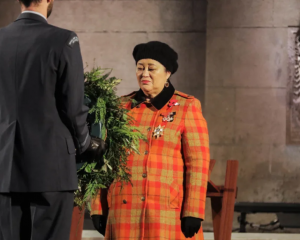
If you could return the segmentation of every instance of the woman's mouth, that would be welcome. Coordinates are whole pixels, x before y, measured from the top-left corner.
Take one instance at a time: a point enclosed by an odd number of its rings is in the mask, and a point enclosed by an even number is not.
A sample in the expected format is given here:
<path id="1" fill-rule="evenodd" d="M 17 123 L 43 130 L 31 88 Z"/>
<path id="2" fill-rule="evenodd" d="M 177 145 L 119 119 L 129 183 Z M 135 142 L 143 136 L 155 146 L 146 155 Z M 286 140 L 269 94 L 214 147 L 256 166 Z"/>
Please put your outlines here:
<path id="1" fill-rule="evenodd" d="M 151 82 L 150 80 L 143 80 L 141 81 L 143 84 L 147 84 Z"/>

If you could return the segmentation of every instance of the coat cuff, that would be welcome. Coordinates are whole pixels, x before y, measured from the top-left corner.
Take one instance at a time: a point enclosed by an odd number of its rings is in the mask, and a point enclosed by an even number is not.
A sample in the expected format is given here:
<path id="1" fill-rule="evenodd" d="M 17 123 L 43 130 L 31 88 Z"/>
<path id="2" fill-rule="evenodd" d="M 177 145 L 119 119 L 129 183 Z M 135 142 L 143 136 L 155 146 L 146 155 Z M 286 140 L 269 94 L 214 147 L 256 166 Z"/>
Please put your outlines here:
<path id="1" fill-rule="evenodd" d="M 89 146 L 91 141 L 91 137 L 90 137 L 89 133 L 88 133 L 84 141 L 85 142 L 80 143 L 80 152 L 82 153 L 86 151 Z"/>
<path id="2" fill-rule="evenodd" d="M 182 215 L 181 217 L 192 217 L 199 218 L 203 220 L 205 219 L 205 205 L 206 203 L 204 199 L 204 201 L 199 199 L 194 199 L 193 204 L 190 200 L 189 204 L 188 202 L 184 203 Z"/>

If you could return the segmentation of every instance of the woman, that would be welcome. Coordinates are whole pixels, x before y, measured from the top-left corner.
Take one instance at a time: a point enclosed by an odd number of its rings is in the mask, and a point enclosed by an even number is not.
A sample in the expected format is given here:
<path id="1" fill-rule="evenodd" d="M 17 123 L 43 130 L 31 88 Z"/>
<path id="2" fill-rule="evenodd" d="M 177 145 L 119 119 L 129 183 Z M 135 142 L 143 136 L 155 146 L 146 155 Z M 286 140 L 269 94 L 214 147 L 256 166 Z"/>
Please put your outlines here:
<path id="1" fill-rule="evenodd" d="M 103 234 L 106 230 L 105 239 L 127 240 L 158 239 L 164 239 L 177 240 L 189 238 L 197 239 L 203 239 L 201 224 L 204 218 L 207 181 L 210 156 L 208 134 L 206 122 L 202 115 L 200 101 L 193 97 L 175 90 L 169 80 L 170 76 L 178 70 L 177 53 L 166 44 L 159 42 L 150 42 L 137 45 L 132 53 L 136 63 L 136 75 L 140 90 L 123 97 L 125 108 L 130 110 L 129 114 L 135 119 L 135 126 L 139 128 L 141 132 L 147 136 L 148 141 L 140 143 L 140 154 L 131 154 L 128 159 L 128 166 L 131 171 L 131 184 L 121 187 L 121 183 L 115 182 L 111 185 L 106 196 L 105 191 L 101 191 L 99 198 L 92 203 L 92 217 L 96 229 Z M 109 208 L 108 218 L 106 218 L 107 208 Z"/>

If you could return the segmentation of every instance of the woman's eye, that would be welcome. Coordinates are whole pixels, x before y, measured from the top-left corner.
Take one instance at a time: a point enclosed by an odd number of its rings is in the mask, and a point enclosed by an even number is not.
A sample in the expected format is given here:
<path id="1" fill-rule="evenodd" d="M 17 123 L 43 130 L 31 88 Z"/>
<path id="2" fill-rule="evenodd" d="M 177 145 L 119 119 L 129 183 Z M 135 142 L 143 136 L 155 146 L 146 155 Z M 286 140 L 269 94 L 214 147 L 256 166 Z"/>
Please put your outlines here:
<path id="1" fill-rule="evenodd" d="M 149 69 L 149 71 L 154 71 L 156 69 Z"/>
<path id="2" fill-rule="evenodd" d="M 142 68 L 138 68 L 139 71 L 144 70 Z"/>

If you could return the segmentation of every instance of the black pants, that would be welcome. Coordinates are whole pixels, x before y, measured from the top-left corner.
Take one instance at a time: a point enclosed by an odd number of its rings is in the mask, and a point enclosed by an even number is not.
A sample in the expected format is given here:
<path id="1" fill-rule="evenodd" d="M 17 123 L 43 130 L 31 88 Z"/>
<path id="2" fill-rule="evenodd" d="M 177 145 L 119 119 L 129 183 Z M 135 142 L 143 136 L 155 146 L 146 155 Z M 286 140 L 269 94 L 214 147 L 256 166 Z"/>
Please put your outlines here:
<path id="1" fill-rule="evenodd" d="M 0 240 L 69 240 L 73 206 L 74 192 L 47 192 L 45 193 L 16 193 L 0 194 Z"/>

